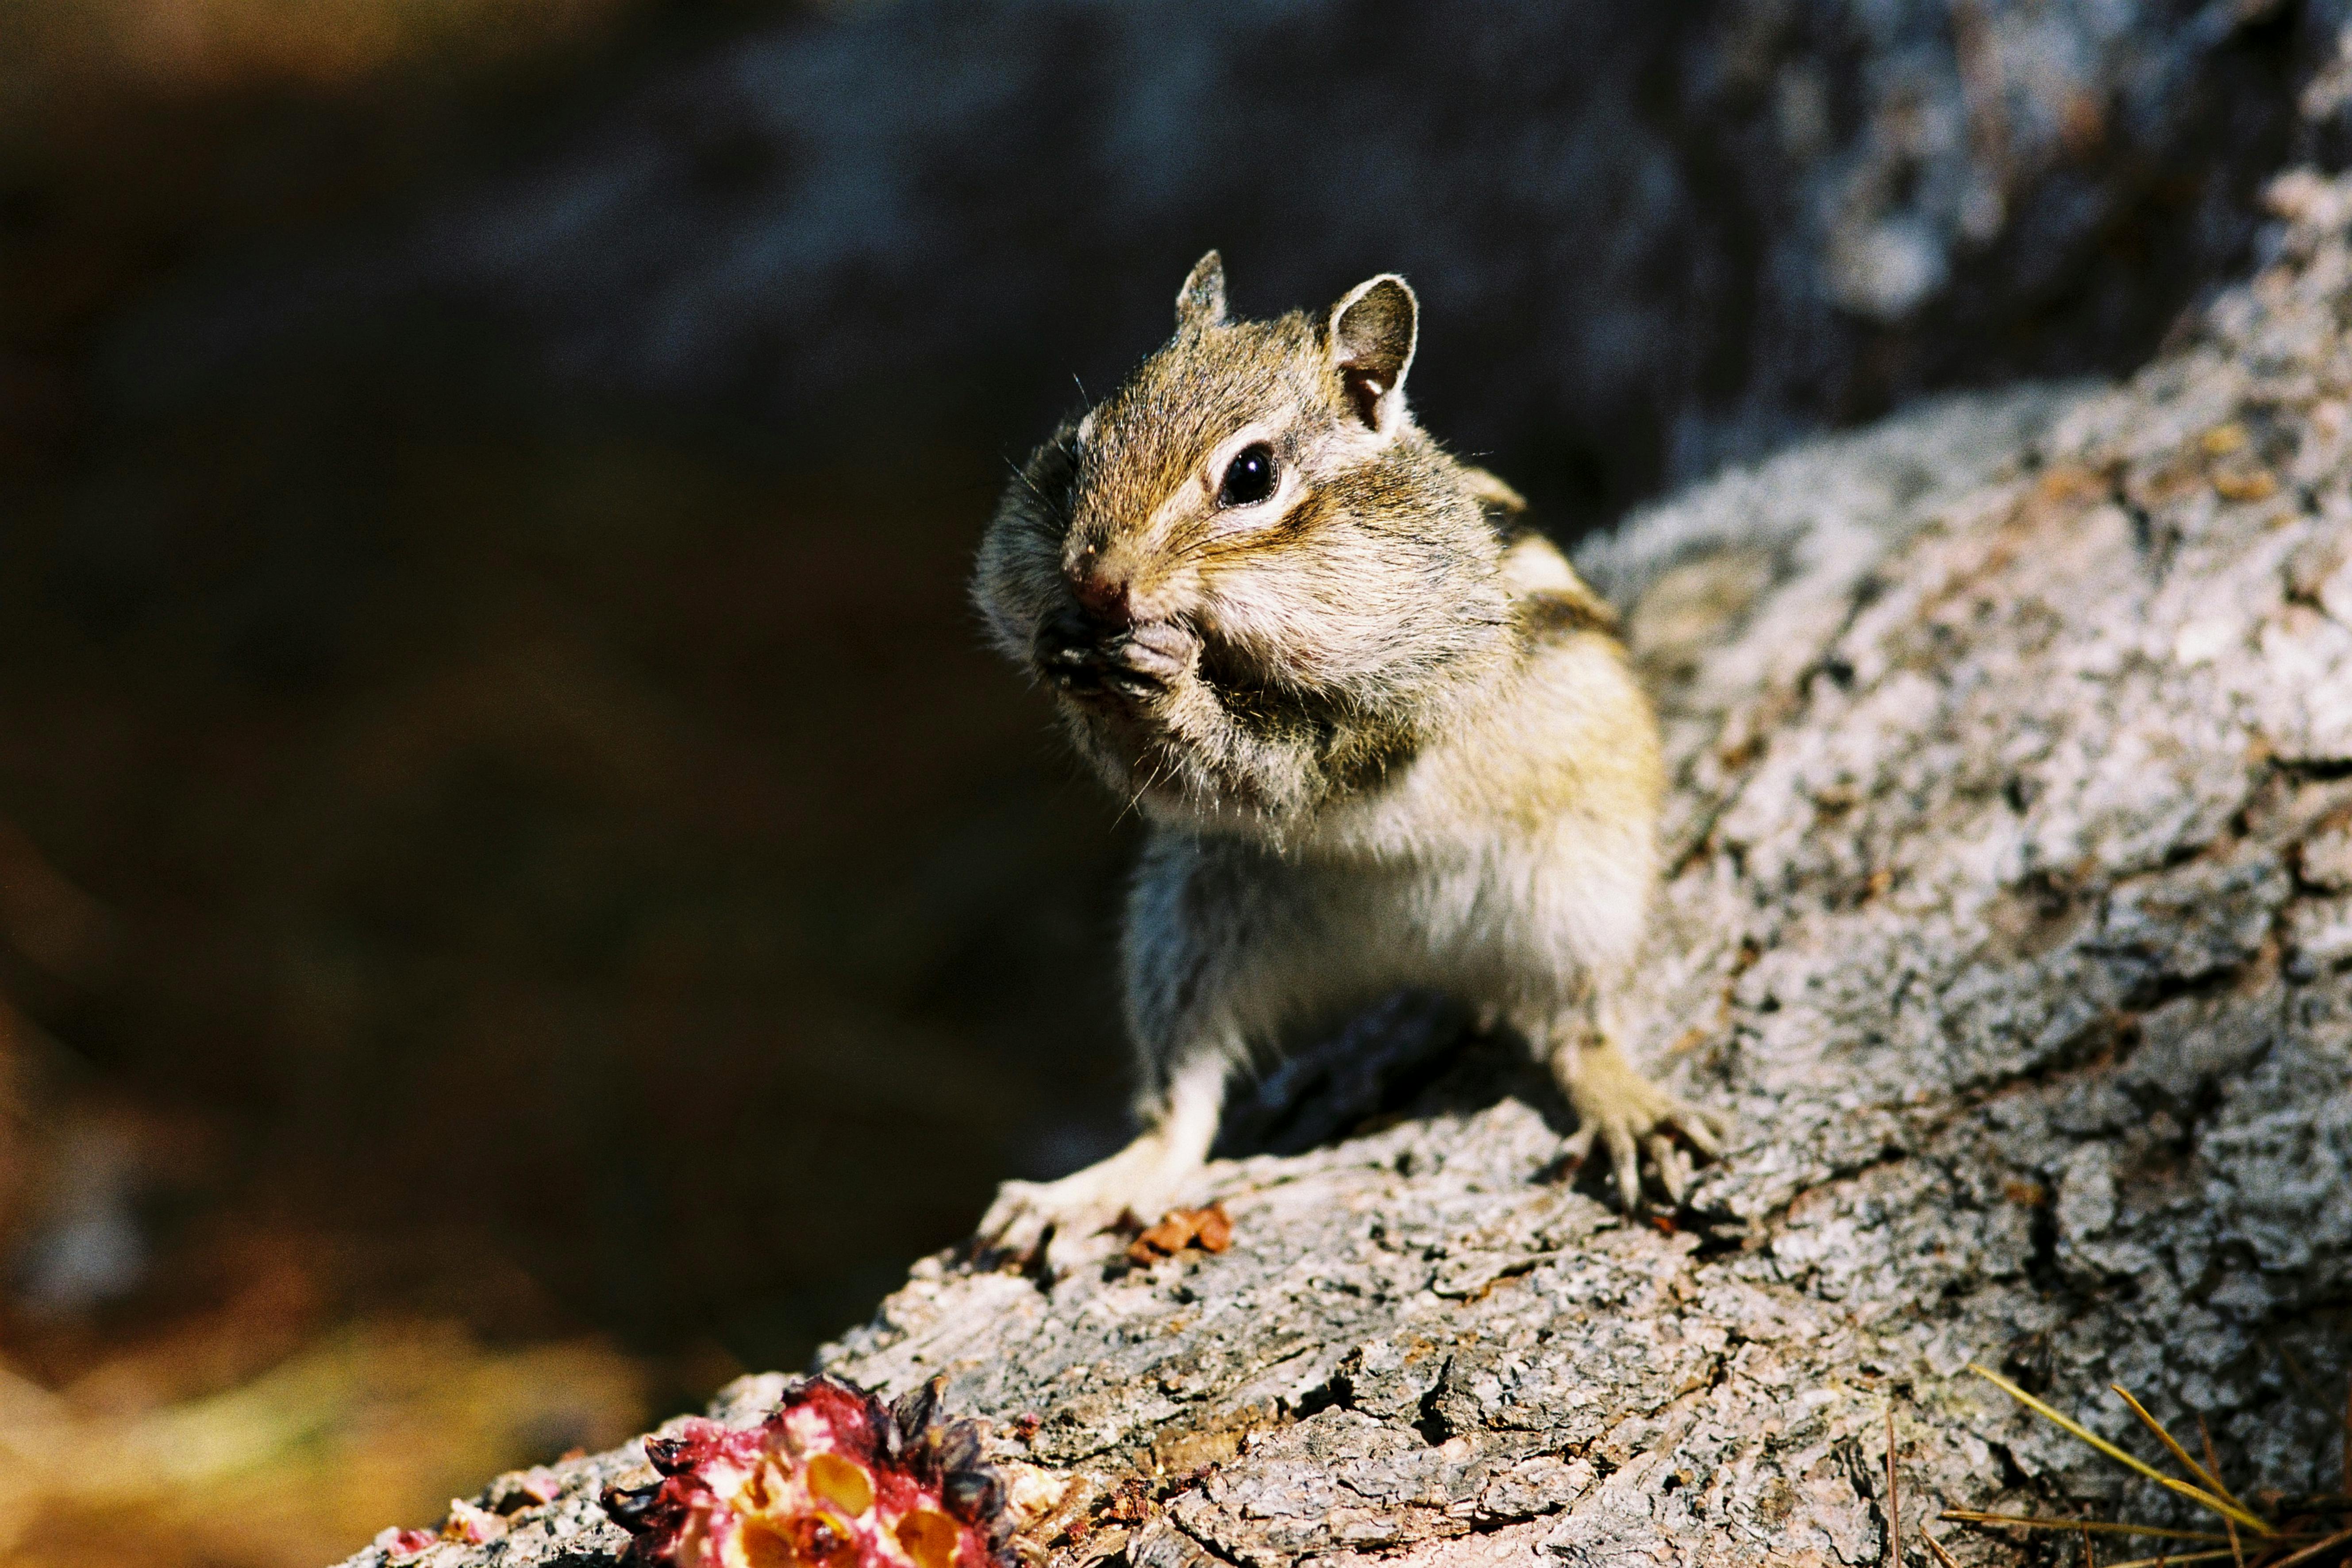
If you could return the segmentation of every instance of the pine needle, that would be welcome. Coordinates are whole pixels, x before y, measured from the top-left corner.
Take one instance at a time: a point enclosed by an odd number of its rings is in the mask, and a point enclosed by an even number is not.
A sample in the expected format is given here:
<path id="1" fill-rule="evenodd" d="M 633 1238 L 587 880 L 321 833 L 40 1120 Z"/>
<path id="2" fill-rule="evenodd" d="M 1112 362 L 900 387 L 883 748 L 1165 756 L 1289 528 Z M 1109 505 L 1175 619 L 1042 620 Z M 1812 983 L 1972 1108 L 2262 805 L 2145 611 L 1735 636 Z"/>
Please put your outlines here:
<path id="1" fill-rule="evenodd" d="M 2230 1491 L 2213 1472 L 2197 1462 L 2160 1423 L 2157 1421 L 2133 1395 L 2119 1384 L 2110 1384 L 2110 1389 L 2122 1398 L 2133 1412 L 2162 1442 L 2195 1481 L 2218 1496 L 2242 1509 L 2246 1506 Z"/>
<path id="2" fill-rule="evenodd" d="M 1969 1370 L 1994 1384 L 2013 1398 L 2104 1454 L 2158 1484 L 2222 1516 L 2226 1523 L 2242 1524 L 2262 1536 L 2276 1534 L 2273 1527 L 2237 1503 L 2227 1501 L 2204 1489 L 2163 1474 L 2136 1457 L 2100 1437 L 2008 1380 L 1977 1363 L 1970 1363 Z"/>
<path id="3" fill-rule="evenodd" d="M 2056 1531 L 2084 1529 L 2097 1532 L 2219 1544 L 2228 1541 L 2226 1535 L 2139 1524 L 1998 1513 L 1969 1510 L 1947 1509 L 1940 1517 L 1956 1521 Z"/>
<path id="4" fill-rule="evenodd" d="M 2191 1482 L 2167 1476 L 2097 1436 L 2004 1378 L 1973 1363 L 1969 1369 L 2001 1389 L 2020 1403 L 2123 1466 L 2219 1516 L 2222 1533 L 2147 1525 L 1947 1509 L 1941 1518 L 1985 1526 L 2076 1533 L 2082 1538 L 2084 1568 L 2096 1568 L 2093 1534 L 2137 1535 L 2199 1545 L 2207 1549 L 2106 1564 L 2106 1568 L 2159 1568 L 2228 1561 L 2237 1568 L 2319 1568 L 2320 1563 L 2352 1568 L 2352 1389 L 2347 1389 L 2343 1458 L 2346 1484 L 2343 1495 L 2287 1500 L 2270 1494 L 2269 1518 L 2256 1512 L 2225 1485 L 2210 1430 L 2201 1415 L 2195 1417 L 2204 1454 L 2200 1463 L 2130 1392 L 2113 1383 L 2109 1386 L 2158 1440 Z M 1941 1568 L 1957 1568 L 1947 1552 L 1923 1532 Z"/>

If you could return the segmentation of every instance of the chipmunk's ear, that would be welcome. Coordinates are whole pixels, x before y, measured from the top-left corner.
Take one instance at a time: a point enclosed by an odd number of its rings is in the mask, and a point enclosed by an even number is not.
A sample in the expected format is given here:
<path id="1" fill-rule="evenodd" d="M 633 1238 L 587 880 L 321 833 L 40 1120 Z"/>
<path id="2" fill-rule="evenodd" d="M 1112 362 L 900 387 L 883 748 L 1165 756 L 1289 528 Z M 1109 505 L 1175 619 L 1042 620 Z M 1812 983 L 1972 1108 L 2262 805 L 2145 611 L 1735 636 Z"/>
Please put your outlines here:
<path id="1" fill-rule="evenodd" d="M 1391 434 L 1403 416 L 1402 384 L 1413 356 L 1417 335 L 1417 299 L 1402 278 L 1385 273 L 1355 287 L 1331 309 L 1328 331 L 1328 350 L 1333 366 L 1342 378 L 1351 407 L 1366 425 L 1383 435 Z"/>
<path id="2" fill-rule="evenodd" d="M 1227 313 L 1224 274 L 1220 253 L 1213 248 L 1203 255 L 1188 274 L 1175 300 L 1176 320 L 1179 330 L 1223 324 Z"/>

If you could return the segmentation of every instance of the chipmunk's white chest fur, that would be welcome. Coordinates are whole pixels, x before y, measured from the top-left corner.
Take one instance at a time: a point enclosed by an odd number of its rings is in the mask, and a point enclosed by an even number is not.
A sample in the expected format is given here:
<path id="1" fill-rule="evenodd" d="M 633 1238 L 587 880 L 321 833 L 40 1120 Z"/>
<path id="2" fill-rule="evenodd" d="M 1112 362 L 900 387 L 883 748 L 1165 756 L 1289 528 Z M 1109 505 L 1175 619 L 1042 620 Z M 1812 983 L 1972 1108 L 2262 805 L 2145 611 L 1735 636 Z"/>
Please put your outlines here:
<path id="1" fill-rule="evenodd" d="M 1167 830 L 1149 856 L 1129 909 L 1129 975 L 1150 993 L 1173 993 L 1177 981 L 1151 973 L 1157 966 L 1199 967 L 1202 943 L 1234 946 L 1217 971 L 1249 979 L 1232 992 L 1233 1015 L 1213 1026 L 1252 1040 L 1306 1012 L 1337 1011 L 1401 985 L 1440 989 L 1515 1019 L 1550 1018 L 1633 959 L 1654 880 L 1652 760 L 1620 736 L 1624 692 L 1587 707 L 1569 694 L 1630 683 L 1612 649 L 1597 637 L 1549 649 L 1495 692 L 1494 711 L 1474 713 L 1441 744 L 1405 762 L 1379 787 L 1332 809 L 1296 842 L 1282 844 Z"/>

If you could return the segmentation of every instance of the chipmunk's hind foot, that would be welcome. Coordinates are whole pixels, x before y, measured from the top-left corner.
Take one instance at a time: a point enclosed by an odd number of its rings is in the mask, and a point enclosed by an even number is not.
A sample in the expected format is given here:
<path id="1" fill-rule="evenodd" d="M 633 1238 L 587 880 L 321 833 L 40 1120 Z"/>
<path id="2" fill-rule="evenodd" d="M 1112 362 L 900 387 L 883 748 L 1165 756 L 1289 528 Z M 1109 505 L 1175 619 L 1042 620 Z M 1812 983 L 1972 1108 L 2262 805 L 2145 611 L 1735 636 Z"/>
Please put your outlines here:
<path id="1" fill-rule="evenodd" d="M 1645 1078 L 1612 1042 L 1569 1044 L 1556 1052 L 1551 1066 L 1579 1120 L 1563 1152 L 1567 1164 L 1581 1165 L 1597 1142 L 1606 1149 L 1622 1205 L 1630 1214 L 1641 1205 L 1643 1156 L 1669 1200 L 1678 1206 L 1688 1188 L 1691 1171 L 1675 1135 L 1706 1158 L 1720 1157 L 1733 1130 L 1729 1118 L 1680 1099 Z"/>

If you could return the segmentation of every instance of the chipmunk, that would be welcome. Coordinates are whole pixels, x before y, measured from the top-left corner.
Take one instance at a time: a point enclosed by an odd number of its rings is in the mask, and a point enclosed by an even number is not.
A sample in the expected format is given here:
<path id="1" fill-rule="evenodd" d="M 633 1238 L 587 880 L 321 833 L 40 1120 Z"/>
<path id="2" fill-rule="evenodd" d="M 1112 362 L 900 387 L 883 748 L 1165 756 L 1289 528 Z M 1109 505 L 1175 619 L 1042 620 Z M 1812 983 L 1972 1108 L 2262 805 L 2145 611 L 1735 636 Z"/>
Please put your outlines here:
<path id="1" fill-rule="evenodd" d="M 1148 1221 L 1176 1203 L 1206 1162 L 1231 1072 L 1283 1027 L 1412 986 L 1450 993 L 1517 1028 L 1549 1066 L 1580 1120 L 1566 1152 L 1580 1162 L 1601 1140 L 1627 1206 L 1639 1203 L 1638 1144 L 1677 1201 L 1687 1178 L 1671 1131 L 1717 1155 L 1728 1123 L 1645 1080 L 1616 1045 L 1611 1004 L 1636 952 L 1657 874 L 1654 835 L 1664 780 L 1656 721 L 1614 635 L 1615 616 L 1551 544 L 1517 521 L 1525 504 L 1505 482 L 1448 454 L 1415 423 L 1403 392 L 1416 347 L 1419 301 L 1402 277 L 1383 273 L 1349 290 L 1328 311 L 1260 321 L 1229 318 L 1221 257 L 1210 251 L 1178 291 L 1175 333 L 1106 399 L 1061 426 L 1020 468 L 984 536 L 972 590 L 996 645 L 1050 688 L 1078 751 L 1151 825 L 1128 904 L 1123 949 L 1126 1012 L 1140 1063 L 1139 1135 L 1120 1152 L 1060 1181 L 1005 1184 L 978 1228 L 982 1247 L 1066 1267 L 1088 1237 L 1129 1214 Z"/>

